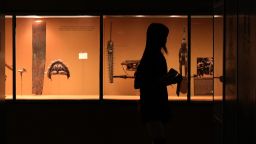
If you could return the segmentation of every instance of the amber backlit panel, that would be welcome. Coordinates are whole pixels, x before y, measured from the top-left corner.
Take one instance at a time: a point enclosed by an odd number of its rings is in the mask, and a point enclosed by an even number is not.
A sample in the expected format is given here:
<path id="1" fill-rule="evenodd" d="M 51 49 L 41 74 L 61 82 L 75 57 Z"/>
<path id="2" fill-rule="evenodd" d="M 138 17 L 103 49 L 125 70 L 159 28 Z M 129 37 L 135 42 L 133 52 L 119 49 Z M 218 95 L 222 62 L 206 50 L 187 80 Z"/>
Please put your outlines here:
<path id="1" fill-rule="evenodd" d="M 124 75 L 125 73 L 121 65 L 122 62 L 126 60 L 140 60 L 143 53 L 145 47 L 147 26 L 148 27 L 150 23 L 156 22 L 165 24 L 169 29 L 169 34 L 167 42 L 168 53 L 169 54 L 165 55 L 168 67 L 168 69 L 173 68 L 177 70 L 179 69 L 179 65 L 178 61 L 179 50 L 183 36 L 184 27 L 187 32 L 187 17 L 176 18 L 168 17 L 159 17 L 155 16 L 149 17 L 134 17 L 130 16 L 116 17 L 104 17 L 104 95 L 110 95 L 114 97 L 118 97 L 121 95 L 137 95 L 138 91 L 134 90 L 134 83 L 133 79 L 126 79 L 114 78 L 114 83 L 109 83 L 108 74 L 108 70 L 107 43 L 110 38 L 110 27 L 112 23 L 112 30 L 111 39 L 114 43 L 114 66 L 113 70 L 115 75 Z M 170 96 L 174 96 L 176 91 L 176 85 L 168 86 L 168 92 Z M 129 75 L 133 75 L 133 72 L 128 72 Z M 186 95 L 185 93 L 180 95 Z"/>
<path id="2" fill-rule="evenodd" d="M 99 17 L 91 17 L 89 18 L 44 18 L 39 20 L 46 22 L 46 56 L 44 82 L 42 95 L 58 95 L 62 96 L 67 95 L 90 95 L 99 95 L 99 47 L 100 45 Z M 34 18 L 17 18 L 16 36 L 17 70 L 24 68 L 27 70 L 23 73 L 22 80 L 20 75 L 17 71 L 16 84 L 17 99 L 18 99 L 22 89 L 22 95 L 32 95 L 32 24 L 39 19 Z M 51 63 L 56 59 L 60 59 L 69 68 L 70 74 L 69 80 L 65 75 L 54 75 L 51 80 L 47 76 L 47 70 Z M 10 64 L 12 63 L 10 55 L 12 48 L 11 44 L 12 42 L 12 37 L 8 35 L 11 33 L 11 19 L 7 19 L 6 22 L 6 63 Z M 7 77 L 6 84 L 6 95 L 10 95 L 12 92 L 12 86 L 11 81 L 12 71 L 8 70 L 6 72 Z M 88 53 L 88 59 L 84 60 L 79 60 L 79 53 L 84 52 Z"/>

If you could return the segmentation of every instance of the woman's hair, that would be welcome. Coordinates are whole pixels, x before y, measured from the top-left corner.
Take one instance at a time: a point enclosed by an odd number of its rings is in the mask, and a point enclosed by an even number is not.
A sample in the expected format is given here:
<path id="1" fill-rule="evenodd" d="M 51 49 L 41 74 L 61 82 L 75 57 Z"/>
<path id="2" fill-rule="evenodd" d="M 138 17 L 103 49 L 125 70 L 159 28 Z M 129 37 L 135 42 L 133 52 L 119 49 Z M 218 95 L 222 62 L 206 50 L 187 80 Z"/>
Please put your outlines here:
<path id="1" fill-rule="evenodd" d="M 167 54 L 166 41 L 169 31 L 168 27 L 160 23 L 151 23 L 148 28 L 147 30 L 146 45 L 145 51 L 150 51 L 152 52 L 161 51 L 162 48 Z"/>

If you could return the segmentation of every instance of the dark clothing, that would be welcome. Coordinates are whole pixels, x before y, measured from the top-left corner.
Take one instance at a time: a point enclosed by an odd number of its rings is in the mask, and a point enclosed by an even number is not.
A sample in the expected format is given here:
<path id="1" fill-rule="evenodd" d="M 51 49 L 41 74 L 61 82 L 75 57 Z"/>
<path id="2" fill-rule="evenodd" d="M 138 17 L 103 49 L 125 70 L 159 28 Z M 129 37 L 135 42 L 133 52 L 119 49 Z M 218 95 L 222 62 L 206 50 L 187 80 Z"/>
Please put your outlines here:
<path id="1" fill-rule="evenodd" d="M 146 122 L 149 121 L 160 121 L 167 122 L 169 116 L 168 101 L 168 93 L 166 84 L 164 82 L 164 78 L 167 74 L 168 71 L 166 62 L 165 58 L 161 52 L 160 51 L 155 53 L 144 55 L 141 60 L 136 72 L 139 76 L 140 100 L 140 104 L 142 120 Z"/>

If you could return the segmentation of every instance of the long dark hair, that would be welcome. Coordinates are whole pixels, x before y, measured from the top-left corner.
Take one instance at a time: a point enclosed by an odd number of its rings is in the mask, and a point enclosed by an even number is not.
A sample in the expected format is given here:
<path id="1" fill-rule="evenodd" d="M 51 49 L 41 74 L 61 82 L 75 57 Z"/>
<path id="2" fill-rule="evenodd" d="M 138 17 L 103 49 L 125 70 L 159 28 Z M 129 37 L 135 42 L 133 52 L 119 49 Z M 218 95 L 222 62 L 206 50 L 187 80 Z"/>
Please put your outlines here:
<path id="1" fill-rule="evenodd" d="M 168 53 L 166 46 L 166 40 L 169 33 L 169 28 L 164 25 L 160 23 L 151 23 L 148 28 L 147 30 L 146 45 L 145 50 L 143 55 L 153 53 L 160 52 L 162 48 L 165 52 L 166 53 Z"/>
<path id="2" fill-rule="evenodd" d="M 147 72 L 151 72 L 146 70 L 150 67 L 152 61 L 150 60 L 156 60 L 153 58 L 158 58 L 159 54 L 163 54 L 161 52 L 162 49 L 167 53 L 166 43 L 169 30 L 166 26 L 160 23 L 151 23 L 148 28 L 147 30 L 146 43 L 145 49 L 139 65 L 135 73 L 135 88 L 140 88 L 142 84 L 141 85 L 141 81 L 143 81 L 142 75 L 146 76 L 145 75 L 145 71 Z"/>

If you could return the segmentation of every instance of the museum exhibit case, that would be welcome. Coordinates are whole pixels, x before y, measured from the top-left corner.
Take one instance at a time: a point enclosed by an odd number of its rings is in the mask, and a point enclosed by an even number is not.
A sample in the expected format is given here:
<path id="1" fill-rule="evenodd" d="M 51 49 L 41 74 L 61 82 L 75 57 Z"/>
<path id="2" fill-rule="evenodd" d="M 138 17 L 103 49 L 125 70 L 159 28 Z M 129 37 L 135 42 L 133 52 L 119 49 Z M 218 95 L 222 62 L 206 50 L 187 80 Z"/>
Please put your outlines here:
<path id="1" fill-rule="evenodd" d="M 148 26 L 152 23 L 162 23 L 166 25 L 169 29 L 169 35 L 167 39 L 167 45 L 168 52 L 165 56 L 168 66 L 168 70 L 172 68 L 179 72 L 179 50 L 182 44 L 187 42 L 187 24 L 188 26 L 187 16 L 181 15 L 164 15 L 160 16 L 140 15 L 126 15 L 124 16 L 120 15 L 114 16 L 104 16 L 104 40 L 103 42 L 104 46 L 103 50 L 104 58 L 104 68 L 103 66 L 104 74 L 104 99 L 139 99 L 139 89 L 134 89 L 134 74 L 144 51 L 146 42 L 146 33 Z M 169 99 L 186 100 L 187 93 L 182 91 L 178 97 L 176 94 L 177 83 L 172 85 L 168 86 Z"/>
<path id="2" fill-rule="evenodd" d="M 214 16 L 211 15 L 207 16 L 191 16 L 191 100 L 198 100 L 196 99 L 204 100 L 213 101 L 213 99 L 217 100 L 222 98 L 223 84 L 222 85 L 223 73 L 223 33 L 222 35 L 223 29 L 223 21 L 221 16 L 216 15 Z"/>
<path id="3" fill-rule="evenodd" d="M 100 39 L 100 20 L 99 16 L 89 16 L 16 16 L 16 88 L 16 98 L 19 99 L 99 99 L 99 67 Z M 10 35 L 12 30 L 11 17 L 6 16 L 6 36 L 5 59 L 7 64 L 12 63 L 12 45 L 11 47 L 12 39 Z M 6 83 L 6 99 L 12 99 L 12 93 L 11 76 L 12 76 L 11 72 L 6 69 L 7 80 Z"/>
<path id="4" fill-rule="evenodd" d="M 5 42 L 5 49 L 4 54 L 5 58 L 5 99 L 52 100 L 58 99 L 77 100 L 97 99 L 116 100 L 138 100 L 140 95 L 139 90 L 134 88 L 134 75 L 145 48 L 146 40 L 146 33 L 148 26 L 152 23 L 162 23 L 168 27 L 169 33 L 166 45 L 169 53 L 163 55 L 166 59 L 168 70 L 172 68 L 181 74 L 183 79 L 180 85 L 174 84 L 168 86 L 169 100 L 196 101 L 210 101 L 222 99 L 223 84 L 221 80 L 223 77 L 223 17 L 210 15 L 197 16 L 183 15 L 108 15 L 92 16 L 88 15 L 70 16 L 30 16 L 5 16 L 5 32 L 4 36 Z M 13 71 L 13 59 L 15 59 L 15 71 Z M 180 91 L 178 96 L 176 92 L 178 87 Z"/>

